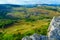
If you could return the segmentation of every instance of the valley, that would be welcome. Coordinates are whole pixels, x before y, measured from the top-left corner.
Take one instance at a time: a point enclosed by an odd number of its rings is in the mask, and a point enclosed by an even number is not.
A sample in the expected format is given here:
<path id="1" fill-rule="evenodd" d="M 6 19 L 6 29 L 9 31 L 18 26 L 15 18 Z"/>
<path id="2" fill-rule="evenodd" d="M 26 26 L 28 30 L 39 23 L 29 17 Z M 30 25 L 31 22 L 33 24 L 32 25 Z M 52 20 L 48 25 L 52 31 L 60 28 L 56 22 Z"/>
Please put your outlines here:
<path id="1" fill-rule="evenodd" d="M 2 40 L 21 40 L 23 37 L 32 35 L 32 34 L 36 33 L 42 35 L 47 35 L 47 30 L 49 26 L 50 22 L 54 16 L 60 16 L 60 7 L 58 6 L 51 6 L 45 5 L 41 5 L 37 6 L 39 5 L 35 5 L 31 7 L 30 6 L 32 5 L 28 6 L 30 5 L 25 6 L 13 5 L 5 5 L 3 6 L 2 4 L 2 10 L 0 7 L 0 31 L 1 29 L 0 34 L 1 35 L 0 38 Z"/>

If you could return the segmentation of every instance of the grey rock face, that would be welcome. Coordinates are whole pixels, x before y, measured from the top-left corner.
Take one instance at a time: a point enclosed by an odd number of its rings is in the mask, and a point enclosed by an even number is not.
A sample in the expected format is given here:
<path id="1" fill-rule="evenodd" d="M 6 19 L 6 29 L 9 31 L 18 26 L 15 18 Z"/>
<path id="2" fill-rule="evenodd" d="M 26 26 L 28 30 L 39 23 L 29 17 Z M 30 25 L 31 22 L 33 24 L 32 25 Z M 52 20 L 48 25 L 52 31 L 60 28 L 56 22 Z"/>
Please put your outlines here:
<path id="1" fill-rule="evenodd" d="M 49 40 L 60 40 L 60 16 L 58 17 L 54 17 L 51 22 L 48 30 L 48 34 Z"/>
<path id="2" fill-rule="evenodd" d="M 48 37 L 43 35 L 40 35 L 40 40 L 48 40 Z"/>
<path id="3" fill-rule="evenodd" d="M 48 36 L 40 35 L 36 34 L 36 33 L 30 36 L 28 36 L 21 39 L 24 40 L 60 40 L 60 16 L 58 17 L 53 17 L 53 18 L 48 29 Z"/>
<path id="4" fill-rule="evenodd" d="M 22 38 L 22 40 L 48 40 L 48 37 L 46 36 L 35 34 L 33 34 L 33 35 Z"/>
<path id="5" fill-rule="evenodd" d="M 35 33 L 34 35 L 33 33 L 33 35 L 22 38 L 22 40 L 40 40 L 40 35 L 39 35 Z"/>
<path id="6" fill-rule="evenodd" d="M 22 40 L 32 40 L 29 36 L 25 36 L 27 37 L 22 38 Z"/>
<path id="7" fill-rule="evenodd" d="M 29 37 L 33 40 L 40 40 L 40 35 L 39 35 L 35 33 L 36 34 L 34 34 L 31 36 Z"/>

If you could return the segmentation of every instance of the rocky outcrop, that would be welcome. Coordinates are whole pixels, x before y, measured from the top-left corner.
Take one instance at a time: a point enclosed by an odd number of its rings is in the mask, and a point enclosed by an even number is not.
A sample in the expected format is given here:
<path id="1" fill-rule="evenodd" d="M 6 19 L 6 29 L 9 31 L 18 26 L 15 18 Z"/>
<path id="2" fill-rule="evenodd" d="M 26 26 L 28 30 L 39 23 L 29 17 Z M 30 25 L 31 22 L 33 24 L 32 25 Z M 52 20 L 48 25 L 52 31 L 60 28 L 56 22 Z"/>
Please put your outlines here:
<path id="1" fill-rule="evenodd" d="M 47 36 L 39 35 L 35 33 L 36 34 L 30 35 L 32 36 L 27 36 L 21 39 L 24 40 L 48 40 L 48 37 Z"/>
<path id="2" fill-rule="evenodd" d="M 49 40 L 60 40 L 60 16 L 58 17 L 53 17 L 53 18 L 48 29 L 48 34 Z"/>
<path id="3" fill-rule="evenodd" d="M 24 40 L 60 40 L 60 16 L 58 17 L 53 17 L 53 18 L 48 29 L 48 34 L 47 32 L 48 36 L 40 35 L 36 34 L 36 33 L 30 36 L 28 36 L 21 39 Z"/>

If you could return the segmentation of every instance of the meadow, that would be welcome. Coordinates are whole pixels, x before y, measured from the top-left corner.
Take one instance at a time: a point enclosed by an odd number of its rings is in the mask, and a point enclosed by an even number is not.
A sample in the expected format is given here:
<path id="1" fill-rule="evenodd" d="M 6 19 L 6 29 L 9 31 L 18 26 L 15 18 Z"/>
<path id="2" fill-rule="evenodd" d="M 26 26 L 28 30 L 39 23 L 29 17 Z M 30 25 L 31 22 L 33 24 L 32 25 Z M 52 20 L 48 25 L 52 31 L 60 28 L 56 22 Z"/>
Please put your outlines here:
<path id="1" fill-rule="evenodd" d="M 0 15 L 2 15 L 0 16 L 0 40 L 21 40 L 22 38 L 26 36 L 29 36 L 33 34 L 36 33 L 41 35 L 47 35 L 47 32 L 48 32 L 47 30 L 48 30 L 49 25 L 51 21 L 54 16 L 60 16 L 60 7 L 55 7 L 55 6 L 37 6 L 37 7 L 33 7 L 33 8 L 27 8 L 27 7 L 16 7 L 16 8 L 12 7 L 12 9 L 11 9 L 12 11 L 6 12 L 5 10 L 4 12 L 2 10 L 0 11 Z M 3 12 L 3 13 L 2 12 Z M 2 13 L 2 14 L 1 14 Z"/>

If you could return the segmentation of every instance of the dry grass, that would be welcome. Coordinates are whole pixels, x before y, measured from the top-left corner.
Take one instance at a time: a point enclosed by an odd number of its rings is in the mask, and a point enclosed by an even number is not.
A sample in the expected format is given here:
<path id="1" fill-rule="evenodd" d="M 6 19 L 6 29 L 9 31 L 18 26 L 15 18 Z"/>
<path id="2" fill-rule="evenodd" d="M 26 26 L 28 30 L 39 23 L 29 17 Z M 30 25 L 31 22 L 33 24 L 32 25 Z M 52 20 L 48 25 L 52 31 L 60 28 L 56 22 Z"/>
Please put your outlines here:
<path id="1" fill-rule="evenodd" d="M 31 31 L 37 28 L 40 28 L 44 25 L 48 25 L 49 22 L 43 20 L 39 20 L 35 22 L 20 22 L 16 24 L 15 24 L 12 26 L 4 30 L 6 31 L 3 31 L 7 33 L 5 34 L 11 34 L 21 32 L 19 33 L 24 34 L 26 32 Z"/>

